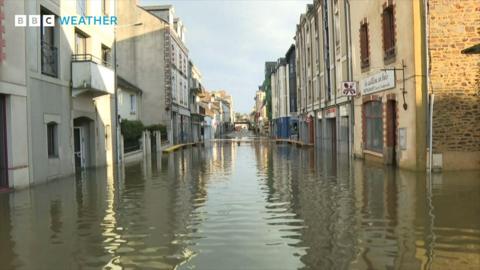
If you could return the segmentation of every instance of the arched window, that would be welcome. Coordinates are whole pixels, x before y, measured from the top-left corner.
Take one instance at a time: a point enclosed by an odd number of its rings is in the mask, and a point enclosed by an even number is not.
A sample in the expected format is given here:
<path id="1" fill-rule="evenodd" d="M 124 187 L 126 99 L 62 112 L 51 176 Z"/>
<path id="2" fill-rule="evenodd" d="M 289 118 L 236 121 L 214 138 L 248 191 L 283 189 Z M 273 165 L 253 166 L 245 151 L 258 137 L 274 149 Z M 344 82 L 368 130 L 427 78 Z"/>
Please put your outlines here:
<path id="1" fill-rule="evenodd" d="M 363 109 L 365 119 L 364 134 L 364 141 L 365 149 L 370 150 L 377 152 L 383 152 L 383 124 L 382 113 L 383 115 L 382 102 L 380 101 L 371 101 L 364 104 Z"/>

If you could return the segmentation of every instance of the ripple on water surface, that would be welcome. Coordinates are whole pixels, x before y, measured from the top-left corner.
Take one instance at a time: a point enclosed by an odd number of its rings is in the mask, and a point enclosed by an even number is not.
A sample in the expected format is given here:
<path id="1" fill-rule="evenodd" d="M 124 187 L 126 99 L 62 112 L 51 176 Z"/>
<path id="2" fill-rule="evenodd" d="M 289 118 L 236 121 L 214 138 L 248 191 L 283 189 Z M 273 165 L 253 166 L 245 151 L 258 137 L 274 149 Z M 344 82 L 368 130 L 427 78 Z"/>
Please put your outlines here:
<path id="1" fill-rule="evenodd" d="M 70 179 L 65 179 L 10 194 L 0 194 L 0 269 L 281 269 L 480 269 L 480 172 L 473 172 L 428 176 L 364 163 L 324 151 L 271 144 L 267 141 L 243 138 L 240 145 L 227 140 L 197 148 L 186 149 L 167 155 L 152 156 L 141 162 L 129 164 L 116 171 L 111 168 L 86 171 Z"/>

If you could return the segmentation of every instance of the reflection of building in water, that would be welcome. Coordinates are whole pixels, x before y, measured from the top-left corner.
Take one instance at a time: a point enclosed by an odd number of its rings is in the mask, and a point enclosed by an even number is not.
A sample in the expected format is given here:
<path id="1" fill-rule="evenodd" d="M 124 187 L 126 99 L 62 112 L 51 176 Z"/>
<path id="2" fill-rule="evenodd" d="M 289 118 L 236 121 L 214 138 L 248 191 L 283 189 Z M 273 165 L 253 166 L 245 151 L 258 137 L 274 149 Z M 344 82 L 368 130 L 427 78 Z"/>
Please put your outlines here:
<path id="1" fill-rule="evenodd" d="M 415 174 L 406 172 L 402 173 L 388 167 L 378 167 L 366 165 L 358 162 L 354 164 L 356 212 L 357 225 L 361 225 L 357 230 L 357 240 L 360 259 L 352 263 L 353 268 L 388 269 L 420 269 L 420 263 L 415 257 L 415 226 L 414 222 L 415 214 L 415 197 L 416 191 L 415 182 L 420 180 L 415 178 Z"/>
<path id="2" fill-rule="evenodd" d="M 235 143 L 231 142 L 226 142 L 218 141 L 220 142 L 213 143 L 211 147 L 205 147 L 205 149 L 210 148 L 208 151 L 212 150 L 211 151 L 211 156 L 209 155 L 207 156 L 211 157 L 210 162 L 207 166 L 209 167 L 212 173 L 222 173 L 229 172 L 234 169 L 237 152 L 237 147 L 238 147 Z"/>
<path id="3" fill-rule="evenodd" d="M 14 250 L 15 243 L 11 236 L 12 236 L 13 225 L 11 218 L 11 214 L 10 195 L 4 195 L 0 197 L 0 251 L 0 261 L 5 269 L 13 268 L 14 263 L 17 259 Z"/>
<path id="4" fill-rule="evenodd" d="M 417 210 L 415 222 L 418 231 L 425 233 L 416 239 L 417 248 L 416 255 L 422 263 L 423 269 L 478 269 L 480 265 L 480 224 L 479 220 L 480 206 L 480 171 L 461 172 L 451 172 L 440 174 L 433 174 L 426 182 L 422 179 L 416 183 L 417 195 L 415 206 Z"/>

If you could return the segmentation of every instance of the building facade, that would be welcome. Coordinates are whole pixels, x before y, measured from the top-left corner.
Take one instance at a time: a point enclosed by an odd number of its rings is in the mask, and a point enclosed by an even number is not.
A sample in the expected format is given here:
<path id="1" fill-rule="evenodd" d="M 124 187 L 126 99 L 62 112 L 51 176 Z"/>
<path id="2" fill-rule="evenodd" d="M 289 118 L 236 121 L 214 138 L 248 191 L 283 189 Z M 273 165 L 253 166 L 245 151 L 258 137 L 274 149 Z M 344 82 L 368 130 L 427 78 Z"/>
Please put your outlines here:
<path id="1" fill-rule="evenodd" d="M 295 45 L 291 45 L 285 56 L 286 61 L 287 79 L 288 103 L 288 107 L 287 109 L 289 117 L 289 124 L 290 138 L 295 139 L 293 140 L 298 140 L 299 130 L 298 126 L 297 107 L 297 89 L 296 82 L 297 84 L 296 71 L 296 54 Z"/>
<path id="2" fill-rule="evenodd" d="M 266 95 L 262 88 L 260 86 L 259 89 L 256 93 L 254 98 L 255 102 L 255 105 L 253 110 L 254 114 L 254 118 L 251 121 L 255 123 L 256 131 L 261 135 L 267 135 L 266 132 L 268 129 L 268 120 L 266 106 Z"/>
<path id="3" fill-rule="evenodd" d="M 4 121 L 0 124 L 4 130 L 5 138 L 1 138 L 6 146 L 1 146 L 4 153 L 0 159 L 6 169 L 2 174 L 1 186 L 18 189 L 68 175 L 85 168 L 112 164 L 114 160 L 115 127 L 114 114 L 114 74 L 111 55 L 114 39 L 113 26 L 100 25 L 61 25 L 58 18 L 62 14 L 71 14 L 79 16 L 102 16 L 114 14 L 114 2 L 102 6 L 100 1 L 2 1 L 2 10 L 7 17 L 8 23 L 2 24 L 6 30 L 2 37 L 1 72 L 2 90 L 1 103 Z M 42 24 L 38 27 L 14 27 L 14 14 L 28 14 L 53 15 L 56 21 L 55 26 L 47 26 Z"/>
<path id="4" fill-rule="evenodd" d="M 301 15 L 296 34 L 296 56 L 297 98 L 300 132 L 300 140 L 310 143 L 314 143 L 318 146 L 327 149 L 348 153 L 350 148 L 351 142 L 352 109 L 350 105 L 351 101 L 343 92 L 343 82 L 351 80 L 349 65 L 349 31 L 347 15 L 346 1 L 331 1 L 317 0 L 311 5 L 307 5 L 306 13 Z"/>
<path id="5" fill-rule="evenodd" d="M 480 105 L 480 26 L 480 5 L 478 1 L 472 0 L 446 2 L 435 0 L 429 0 L 427 27 L 428 31 L 429 67 L 429 78 L 428 87 L 431 107 L 433 108 L 432 131 L 433 154 L 432 163 L 433 169 L 455 170 L 480 168 L 480 130 L 479 125 Z M 476 48 L 476 51 L 468 48 Z"/>
<path id="6" fill-rule="evenodd" d="M 181 20 L 175 16 L 175 11 L 172 5 L 150 6 L 139 6 L 136 0 L 119 1 L 119 19 L 123 25 L 117 29 L 118 67 L 118 74 L 128 81 L 142 89 L 143 93 L 142 99 L 144 111 L 143 121 L 145 125 L 154 125 L 161 124 L 167 126 L 168 138 L 169 142 L 175 144 L 191 140 L 191 126 L 189 102 L 190 93 L 188 76 L 189 70 L 188 50 L 185 44 L 185 36 L 186 30 Z"/>
<path id="7" fill-rule="evenodd" d="M 200 104 L 200 99 L 202 94 L 205 90 L 202 84 L 202 76 L 200 72 L 196 66 L 189 60 L 189 95 L 189 106 L 191 117 L 191 129 L 192 133 L 191 140 L 194 142 L 202 141 L 203 139 L 202 134 L 203 124 L 205 114 L 205 110 Z"/>
<path id="8" fill-rule="evenodd" d="M 40 26 L 39 28 L 27 28 L 27 84 L 30 96 L 29 110 L 30 114 L 29 143 L 31 182 L 36 183 L 68 175 L 80 169 L 113 164 L 115 135 L 114 106 L 114 82 L 115 78 L 111 54 L 114 40 L 113 26 L 81 25 L 76 26 L 60 25 L 57 20 L 55 27 Z M 26 1 L 26 14 L 54 15 L 57 19 L 62 14 L 75 14 L 79 16 L 101 16 L 107 14 L 114 14 L 114 4 L 104 8 L 99 1 L 59 1 L 55 3 L 48 1 Z"/>
<path id="9" fill-rule="evenodd" d="M 0 189 L 17 188 L 22 188 L 30 185 L 30 165 L 28 139 L 28 125 L 27 76 L 26 69 L 27 65 L 26 56 L 26 32 L 17 28 L 11 23 L 6 22 L 14 22 L 14 14 L 24 14 L 26 9 L 24 1 L 0 1 L 0 27 L 5 30 L 0 32 Z"/>
<path id="10" fill-rule="evenodd" d="M 291 133 L 290 130 L 290 105 L 288 84 L 288 70 L 287 63 L 285 58 L 278 58 L 276 69 L 272 72 L 270 82 L 271 80 L 272 98 L 272 111 L 273 131 L 275 138 L 289 138 Z"/>
<path id="11" fill-rule="evenodd" d="M 367 6 L 356 2 L 351 2 L 352 44 L 353 51 L 358 52 L 353 60 L 353 70 L 354 78 L 359 81 L 360 95 L 355 98 L 355 137 L 354 152 L 357 157 L 375 160 L 388 164 L 393 164 L 403 168 L 415 170 L 425 170 L 427 125 L 426 108 L 427 101 L 425 79 L 424 45 L 422 32 L 424 28 L 421 19 L 421 1 L 393 1 L 375 0 Z"/>

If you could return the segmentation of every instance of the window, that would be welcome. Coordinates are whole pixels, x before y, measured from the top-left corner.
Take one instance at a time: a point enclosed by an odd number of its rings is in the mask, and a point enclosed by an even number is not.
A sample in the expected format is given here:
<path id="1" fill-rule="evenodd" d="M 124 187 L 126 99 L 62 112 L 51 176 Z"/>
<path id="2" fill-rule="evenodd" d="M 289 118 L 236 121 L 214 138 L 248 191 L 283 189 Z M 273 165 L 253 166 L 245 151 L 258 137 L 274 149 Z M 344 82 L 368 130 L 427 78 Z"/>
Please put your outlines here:
<path id="1" fill-rule="evenodd" d="M 55 45 L 56 42 L 55 27 L 47 26 L 43 25 L 43 20 L 42 18 L 40 27 L 41 35 L 41 70 L 43 74 L 54 77 L 58 77 L 58 51 Z M 48 15 L 54 15 L 49 11 L 42 8 L 41 11 L 41 16 Z"/>
<path id="2" fill-rule="evenodd" d="M 87 5 L 86 1 L 88 0 L 76 0 L 76 5 L 77 13 L 80 15 L 84 16 L 86 15 Z"/>
<path id="3" fill-rule="evenodd" d="M 86 55 L 87 51 L 87 36 L 77 31 L 76 33 L 75 31 L 75 54 L 80 55 Z"/>
<path id="4" fill-rule="evenodd" d="M 370 66 L 369 44 L 369 40 L 368 25 L 366 22 L 363 22 L 360 27 L 360 49 L 361 63 L 361 67 L 362 69 L 367 68 Z"/>
<path id="5" fill-rule="evenodd" d="M 383 115 L 382 102 L 380 101 L 371 101 L 364 104 L 364 115 L 365 119 L 364 136 L 365 149 L 370 150 L 377 152 L 382 152 L 383 148 L 383 126 L 382 113 Z"/>
<path id="6" fill-rule="evenodd" d="M 102 11 L 103 15 L 108 15 L 109 13 L 109 0 L 102 0 Z"/>
<path id="7" fill-rule="evenodd" d="M 108 66 L 112 65 L 111 64 L 111 49 L 108 47 L 102 44 L 102 59 L 103 65 Z"/>
<path id="8" fill-rule="evenodd" d="M 386 60 L 391 58 L 395 56 L 395 26 L 394 11 L 394 7 L 391 5 L 384 9 L 382 16 L 383 30 L 383 46 L 385 55 L 384 58 Z"/>
<path id="9" fill-rule="evenodd" d="M 340 19 L 339 12 L 336 6 L 335 16 L 334 14 L 335 34 L 335 43 L 337 47 L 340 46 L 341 31 L 340 28 Z"/>
<path id="10" fill-rule="evenodd" d="M 130 112 L 131 114 L 135 114 L 137 110 L 137 106 L 136 95 L 131 94 L 130 97 Z"/>
<path id="11" fill-rule="evenodd" d="M 47 125 L 47 140 L 48 156 L 49 158 L 53 158 L 58 157 L 58 138 L 57 131 L 58 127 L 57 123 L 53 122 L 49 122 Z"/>

